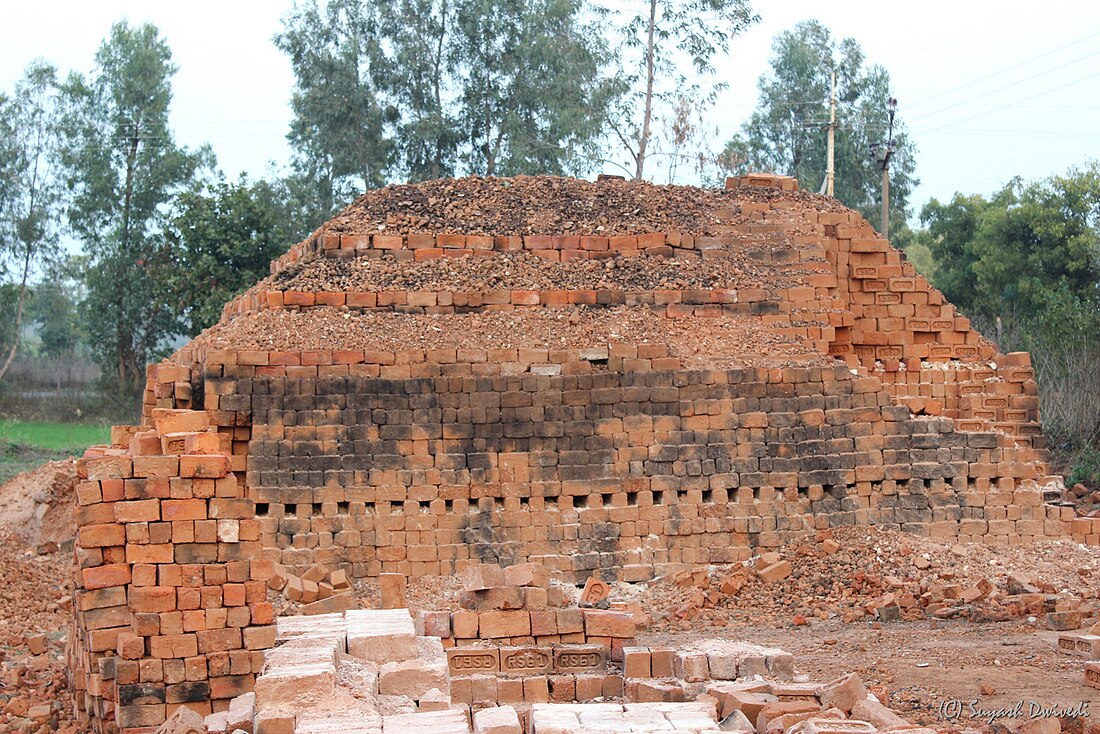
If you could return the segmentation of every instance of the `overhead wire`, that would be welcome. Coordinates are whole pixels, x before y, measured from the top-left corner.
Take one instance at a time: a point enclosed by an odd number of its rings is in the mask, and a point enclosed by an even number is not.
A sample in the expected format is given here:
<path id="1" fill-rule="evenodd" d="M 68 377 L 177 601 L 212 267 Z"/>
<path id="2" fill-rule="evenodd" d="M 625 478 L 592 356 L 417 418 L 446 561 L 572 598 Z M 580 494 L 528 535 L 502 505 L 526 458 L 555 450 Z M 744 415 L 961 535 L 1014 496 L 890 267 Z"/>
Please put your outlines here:
<path id="1" fill-rule="evenodd" d="M 1100 36 L 1100 31 L 1071 42 L 992 73 L 980 78 L 939 93 L 909 105 L 909 107 L 918 107 L 928 102 L 969 87 L 1039 60 L 1084 42 Z"/>
<path id="2" fill-rule="evenodd" d="M 969 121 L 1013 106 L 1021 102 L 1028 101 L 1075 85 L 1094 78 L 1100 77 L 1100 72 L 1098 72 L 1053 88 L 1045 90 L 1034 95 L 1002 105 L 993 109 L 978 113 L 970 116 L 938 127 L 931 130 L 920 131 L 920 134 L 928 135 Z"/>
<path id="3" fill-rule="evenodd" d="M 969 98 L 966 102 L 968 104 L 976 99 L 980 99 L 1004 90 L 1018 86 L 1023 83 L 1040 77 L 1087 59 L 1100 55 L 1100 50 L 1045 70 L 1032 75 L 995 88 Z M 946 106 L 939 109 L 909 118 L 908 122 L 910 123 L 943 113 L 963 104 L 963 103 Z"/>

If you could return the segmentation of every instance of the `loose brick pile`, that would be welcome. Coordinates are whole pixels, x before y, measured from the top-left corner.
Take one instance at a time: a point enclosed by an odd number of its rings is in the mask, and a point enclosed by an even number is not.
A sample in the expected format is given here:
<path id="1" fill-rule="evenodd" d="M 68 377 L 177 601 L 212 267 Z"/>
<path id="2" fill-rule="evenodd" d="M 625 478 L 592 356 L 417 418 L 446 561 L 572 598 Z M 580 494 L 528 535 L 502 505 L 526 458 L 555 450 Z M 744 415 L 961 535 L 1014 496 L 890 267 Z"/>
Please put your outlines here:
<path id="1" fill-rule="evenodd" d="M 793 682 L 794 658 L 786 652 L 728 640 L 699 640 L 679 650 L 633 646 L 624 648 L 619 663 L 564 644 L 544 653 L 538 647 L 492 652 L 487 648 L 451 648 L 449 652 L 513 657 L 521 665 L 493 676 L 454 662 L 473 658 L 444 656 L 446 639 L 417 633 L 408 609 L 352 611 L 315 617 L 283 617 L 278 620 L 278 640 L 256 682 L 255 691 L 235 698 L 225 711 L 202 717 L 180 710 L 164 733 L 191 732 L 221 734 L 239 729 L 265 734 L 324 734 L 337 731 L 366 734 L 422 732 L 468 734 L 582 734 L 617 731 L 714 733 L 719 731 L 854 734 L 906 729 L 931 734 L 931 729 L 917 729 L 888 708 L 852 673 L 825 683 Z M 582 674 L 569 672 L 579 666 L 587 669 Z"/>
<path id="2" fill-rule="evenodd" d="M 98 731 L 136 731 L 159 724 L 182 703 L 206 713 L 250 688 L 263 663 L 262 650 L 275 643 L 273 611 L 265 586 L 273 564 L 261 558 L 260 525 L 252 502 L 230 467 L 228 436 L 211 429 L 205 412 L 156 408 L 149 428 L 115 427 L 111 447 L 92 447 L 78 463 L 76 563 L 73 624 L 69 643 L 70 674 L 78 713 L 92 721 Z"/>

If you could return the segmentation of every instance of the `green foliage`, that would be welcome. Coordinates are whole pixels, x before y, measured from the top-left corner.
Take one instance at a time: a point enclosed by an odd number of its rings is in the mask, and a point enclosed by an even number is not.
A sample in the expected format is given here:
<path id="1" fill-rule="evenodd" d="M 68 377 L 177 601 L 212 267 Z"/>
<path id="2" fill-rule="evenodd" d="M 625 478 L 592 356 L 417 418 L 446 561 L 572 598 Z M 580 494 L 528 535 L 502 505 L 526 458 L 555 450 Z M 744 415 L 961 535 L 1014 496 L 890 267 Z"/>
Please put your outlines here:
<path id="1" fill-rule="evenodd" d="M 1063 447 L 1086 447 L 1100 438 L 1100 373 L 1094 368 L 1100 357 L 1100 296 L 1095 259 L 1100 250 L 1097 219 L 1100 214 L 1100 167 L 1094 162 L 1084 168 L 1028 184 L 1016 178 L 990 198 L 957 194 L 946 205 L 934 199 L 921 211 L 935 265 L 933 283 L 1005 351 L 1024 350 L 1031 352 L 1040 390 L 1040 407 L 1045 433 Z"/>
<path id="2" fill-rule="evenodd" d="M 596 28 L 581 23 L 582 4 L 577 0 L 459 0 L 455 3 L 457 35 L 452 51 L 456 67 L 466 71 L 457 83 L 459 106 L 458 120 L 463 140 L 460 156 L 468 172 L 485 175 L 554 174 L 583 170 L 596 152 L 616 85 L 600 78 L 602 47 Z"/>
<path id="3" fill-rule="evenodd" d="M 19 284 L 7 283 L 0 283 L 0 313 L 4 317 L 0 319 L 0 354 L 7 354 L 14 342 L 16 331 L 16 324 L 14 316 L 18 307 L 19 295 Z"/>
<path id="4" fill-rule="evenodd" d="M 168 124 L 168 113 L 171 96 L 171 76 L 177 71 L 166 43 L 152 24 L 134 28 L 124 22 L 116 24 L 96 54 L 96 68 L 89 79 L 73 73 L 64 87 L 72 110 L 66 119 L 67 144 L 65 152 L 73 195 L 69 218 L 72 231 L 80 239 L 90 259 L 84 276 L 88 294 L 83 304 L 91 346 L 106 374 L 114 374 L 117 387 L 135 391 L 143 385 L 145 364 L 166 349 L 166 340 L 175 333 L 179 316 L 165 296 L 162 285 L 173 265 L 171 253 L 160 232 L 166 204 L 176 192 L 186 187 L 210 156 L 207 151 L 191 152 L 175 146 Z"/>
<path id="5" fill-rule="evenodd" d="M 60 119 L 55 68 L 41 60 L 30 64 L 10 97 L 0 95 L 0 286 L 6 290 L 0 302 L 0 320 L 7 323 L 0 330 L 0 344 L 5 349 L 0 355 L 0 379 L 4 376 L 18 348 L 30 278 L 34 269 L 56 256 L 64 191 L 59 173 Z"/>
<path id="6" fill-rule="evenodd" d="M 396 155 L 395 169 L 411 181 L 430 180 L 454 175 L 462 142 L 457 111 L 449 101 L 452 95 L 449 82 L 456 74 L 456 59 L 452 49 L 455 31 L 454 3 L 435 0 L 397 0 L 376 4 L 383 29 L 381 34 L 387 41 L 390 51 L 376 59 L 376 67 L 382 71 L 380 82 L 385 88 L 391 104 L 398 114 L 392 129 L 392 140 Z"/>
<path id="7" fill-rule="evenodd" d="M 1066 478 L 1067 485 L 1072 486 L 1078 484 L 1083 484 L 1087 487 L 1094 490 L 1100 488 L 1100 449 L 1086 449 L 1079 452 L 1071 461 L 1069 474 Z"/>
<path id="8" fill-rule="evenodd" d="M 1068 299 L 1095 306 L 1097 297 L 1097 277 L 1093 259 L 1100 250 L 1097 217 L 1100 212 L 1100 167 L 1094 162 L 1084 169 L 1028 184 L 1016 178 L 988 200 L 978 195 L 966 197 L 958 194 L 946 205 L 934 199 L 923 208 L 921 216 L 932 238 L 931 250 L 936 263 L 936 285 L 957 305 L 973 317 L 987 321 L 1012 316 L 1025 320 L 1044 318 L 1050 308 Z"/>
<path id="9" fill-rule="evenodd" d="M 319 220 L 352 199 L 355 192 L 398 178 L 420 180 L 463 173 L 502 175 L 582 171 L 594 156 L 617 86 L 600 74 L 606 50 L 596 28 L 583 22 L 581 0 L 401 0 L 395 3 L 378 0 L 309 0 L 287 16 L 275 43 L 290 57 L 297 81 L 291 104 L 295 115 L 290 137 L 294 152 L 296 198 Z"/>
<path id="10" fill-rule="evenodd" d="M 926 229 L 915 230 L 903 224 L 903 226 L 891 230 L 891 240 L 893 245 L 899 248 L 904 252 L 907 259 L 912 262 L 918 274 L 922 275 L 931 282 L 934 278 L 936 272 L 934 259 L 931 250 L 932 237 Z"/>
<path id="11" fill-rule="evenodd" d="M 881 142 L 887 137 L 888 121 L 887 101 L 891 98 L 889 73 L 879 65 L 866 66 L 863 50 L 855 40 L 848 37 L 837 42 L 823 24 L 812 19 L 778 35 L 773 42 L 770 73 L 759 78 L 759 106 L 737 135 L 727 145 L 722 157 L 730 172 L 769 171 L 796 177 L 804 190 L 820 191 L 826 174 L 831 73 L 835 71 L 837 78 L 837 131 L 835 135 L 835 196 L 844 204 L 861 212 L 869 221 L 878 221 L 881 203 L 881 169 L 870 153 L 871 142 Z M 895 151 L 890 160 L 891 231 L 903 226 L 909 214 L 909 198 L 918 181 L 915 177 L 915 148 L 900 120 L 894 120 Z"/>
<path id="12" fill-rule="evenodd" d="M 27 311 L 28 322 L 33 325 L 38 339 L 37 355 L 56 359 L 74 355 L 84 344 L 83 325 L 79 317 L 80 283 L 73 279 L 72 275 L 78 272 L 76 263 L 59 263 L 48 268 L 41 279 L 34 284 Z"/>
<path id="13" fill-rule="evenodd" d="M 108 443 L 110 434 L 110 426 L 52 423 L 39 423 L 0 421 L 0 486 L 21 472 L 33 470 L 45 462 L 61 460 L 80 454 L 90 445 Z"/>
<path id="14" fill-rule="evenodd" d="M 674 119 L 677 107 L 684 104 L 709 107 L 724 84 L 705 85 L 690 82 L 680 63 L 686 58 L 698 77 L 711 77 L 715 74 L 714 58 L 726 52 L 730 39 L 760 20 L 752 11 L 750 0 L 649 0 L 637 12 L 627 11 L 619 33 L 620 47 L 618 82 L 623 93 L 618 98 L 611 125 L 617 138 L 629 155 L 634 165 L 633 178 L 642 180 L 653 132 L 653 120 L 663 106 L 668 116 Z M 670 155 L 679 155 L 674 141 Z"/>
<path id="15" fill-rule="evenodd" d="M 170 279 L 166 284 L 177 313 L 183 314 L 185 332 L 192 337 L 220 319 L 222 306 L 240 292 L 267 275 L 270 262 L 286 250 L 291 241 L 284 219 L 284 203 L 279 189 L 264 181 L 250 183 L 243 177 L 238 183 L 229 183 L 222 179 L 209 183 L 197 184 L 174 198 L 172 215 L 166 226 L 165 239 L 171 244 L 174 263 Z"/>
<path id="16" fill-rule="evenodd" d="M 358 0 L 331 0 L 323 7 L 313 0 L 294 8 L 284 21 L 284 31 L 276 36 L 276 44 L 290 59 L 296 81 L 291 100 L 294 115 L 288 137 L 294 152 L 294 171 L 302 182 L 311 182 L 316 187 L 313 196 L 319 217 L 325 218 L 351 199 L 357 191 L 382 184 L 393 157 L 393 143 L 383 135 L 386 119 L 393 120 L 394 110 L 386 108 L 371 72 L 380 56 L 378 15 L 370 5 Z"/>

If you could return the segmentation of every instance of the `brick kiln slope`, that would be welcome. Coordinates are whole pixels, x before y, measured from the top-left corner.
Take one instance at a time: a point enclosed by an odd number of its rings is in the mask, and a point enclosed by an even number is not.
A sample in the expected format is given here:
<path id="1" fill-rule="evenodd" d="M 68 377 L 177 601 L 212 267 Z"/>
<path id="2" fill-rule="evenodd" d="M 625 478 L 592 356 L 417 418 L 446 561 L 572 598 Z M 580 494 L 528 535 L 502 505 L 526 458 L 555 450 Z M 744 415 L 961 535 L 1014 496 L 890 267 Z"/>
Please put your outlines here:
<path id="1" fill-rule="evenodd" d="M 567 574 L 642 579 L 676 565 L 738 561 L 806 529 L 857 523 L 885 524 L 914 532 L 997 544 L 1070 533 L 1094 540 L 1099 529 L 1071 522 L 1063 509 L 1043 505 L 1044 457 L 1034 377 L 1026 354 L 1001 355 L 864 220 L 830 198 L 793 191 L 789 180 L 760 176 L 731 181 L 725 191 L 624 182 L 533 177 L 430 182 L 371 191 L 272 264 L 272 275 L 226 306 L 222 321 L 150 373 L 145 407 L 201 407 L 232 441 L 232 461 L 257 509 L 264 555 L 289 565 L 343 564 L 353 575 L 450 573 L 472 560 L 515 562 L 535 559 Z"/>

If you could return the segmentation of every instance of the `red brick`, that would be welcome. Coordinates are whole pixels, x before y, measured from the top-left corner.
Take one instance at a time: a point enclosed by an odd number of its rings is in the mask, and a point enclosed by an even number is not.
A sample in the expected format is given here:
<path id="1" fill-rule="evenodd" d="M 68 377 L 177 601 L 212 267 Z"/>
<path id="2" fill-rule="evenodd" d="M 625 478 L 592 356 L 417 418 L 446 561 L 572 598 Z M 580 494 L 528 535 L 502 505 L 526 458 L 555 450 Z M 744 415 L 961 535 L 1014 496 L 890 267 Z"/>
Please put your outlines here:
<path id="1" fill-rule="evenodd" d="M 179 472 L 179 459 L 175 456 L 136 456 L 133 460 L 133 476 L 139 478 L 164 478 L 177 476 Z"/>
<path id="2" fill-rule="evenodd" d="M 131 587 L 128 594 L 128 600 L 130 608 L 133 612 L 168 612 L 176 610 L 176 589 L 172 587 L 163 587 L 153 586 L 151 587 Z"/>
<path id="3" fill-rule="evenodd" d="M 192 455 L 227 455 L 231 452 L 232 444 L 231 438 L 228 434 L 220 432 L 201 432 L 187 435 L 184 442 L 184 453 Z"/>
<path id="4" fill-rule="evenodd" d="M 195 633 L 173 635 L 160 635 L 149 638 L 150 653 L 153 657 L 162 659 L 173 658 L 186 658 L 195 657 L 198 653 L 198 641 Z"/>
<path id="5" fill-rule="evenodd" d="M 172 500 L 163 500 L 161 504 L 161 511 L 162 519 L 166 521 L 186 521 L 203 520 L 207 518 L 207 504 L 205 499 L 174 499 Z"/>
<path id="6" fill-rule="evenodd" d="M 163 434 L 183 432 L 193 432 L 204 431 L 209 428 L 209 420 L 205 411 L 199 411 L 179 409 L 159 409 L 153 409 L 154 424 L 158 433 Z"/>
<path id="7" fill-rule="evenodd" d="M 240 628 L 224 628 L 197 632 L 198 649 L 200 653 L 207 654 L 207 653 L 240 649 L 243 645 Z"/>
<path id="8" fill-rule="evenodd" d="M 139 500 L 116 502 L 113 506 L 116 520 L 121 523 L 129 523 L 152 522 L 160 520 L 160 502 L 156 499 Z"/>
<path id="9" fill-rule="evenodd" d="M 121 546 L 125 544 L 125 529 L 123 525 L 111 523 L 109 524 L 92 524 L 79 528 L 77 542 L 80 547 L 87 548 L 114 546 Z"/>
<path id="10" fill-rule="evenodd" d="M 587 610 L 583 611 L 585 626 L 585 634 L 590 637 L 601 637 L 632 638 L 635 633 L 636 626 L 632 615 L 628 612 L 620 612 L 600 610 Z"/>
<path id="11" fill-rule="evenodd" d="M 179 469 L 181 477 L 217 478 L 225 476 L 230 470 L 230 463 L 228 457 L 217 455 L 182 455 L 179 459 L 180 465 Z"/>
<path id="12" fill-rule="evenodd" d="M 372 236 L 372 246 L 374 249 L 389 250 L 398 250 L 403 248 L 404 243 L 402 235 L 380 235 L 376 234 Z"/>
<path id="13" fill-rule="evenodd" d="M 174 546 L 171 542 L 161 544 L 127 544 L 126 549 L 126 562 L 133 564 L 171 564 L 174 559 Z"/>
<path id="14" fill-rule="evenodd" d="M 99 589 L 126 585 L 130 583 L 132 578 L 130 565 L 126 563 L 117 563 L 82 569 L 83 588 L 90 590 Z"/>

